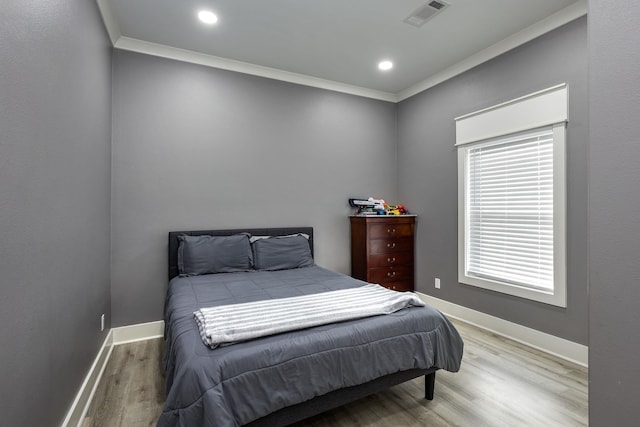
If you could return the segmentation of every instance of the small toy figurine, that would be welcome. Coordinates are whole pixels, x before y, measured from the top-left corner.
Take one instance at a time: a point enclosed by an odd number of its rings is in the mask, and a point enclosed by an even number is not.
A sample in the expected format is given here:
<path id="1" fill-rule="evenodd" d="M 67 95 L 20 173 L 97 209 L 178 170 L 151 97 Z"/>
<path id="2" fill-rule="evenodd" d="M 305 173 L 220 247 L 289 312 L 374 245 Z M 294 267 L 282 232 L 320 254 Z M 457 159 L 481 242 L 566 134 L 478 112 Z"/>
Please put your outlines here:
<path id="1" fill-rule="evenodd" d="M 387 215 L 404 215 L 408 214 L 408 210 L 402 205 L 387 205 Z"/>

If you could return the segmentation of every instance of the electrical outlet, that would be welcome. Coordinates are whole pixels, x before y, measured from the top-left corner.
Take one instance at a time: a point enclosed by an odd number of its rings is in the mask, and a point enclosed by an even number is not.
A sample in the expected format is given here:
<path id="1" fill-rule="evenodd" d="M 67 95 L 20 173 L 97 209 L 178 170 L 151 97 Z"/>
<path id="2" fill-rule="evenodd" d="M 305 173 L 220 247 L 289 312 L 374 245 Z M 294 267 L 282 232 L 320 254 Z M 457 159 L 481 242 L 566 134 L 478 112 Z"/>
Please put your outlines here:
<path id="1" fill-rule="evenodd" d="M 101 331 L 104 331 L 105 325 L 105 314 L 102 314 L 101 317 Z"/>
<path id="2" fill-rule="evenodd" d="M 435 282 L 434 284 L 436 289 L 440 289 L 441 287 L 441 283 L 439 278 L 435 278 Z"/>

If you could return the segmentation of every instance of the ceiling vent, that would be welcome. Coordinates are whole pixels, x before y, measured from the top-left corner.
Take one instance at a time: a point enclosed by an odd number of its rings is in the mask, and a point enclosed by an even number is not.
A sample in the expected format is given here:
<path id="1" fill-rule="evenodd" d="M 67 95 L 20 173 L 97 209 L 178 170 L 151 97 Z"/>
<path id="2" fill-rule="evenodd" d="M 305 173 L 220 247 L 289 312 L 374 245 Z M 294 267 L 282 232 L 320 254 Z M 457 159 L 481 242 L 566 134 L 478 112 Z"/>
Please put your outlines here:
<path id="1" fill-rule="evenodd" d="M 441 12 L 445 9 L 451 5 L 441 0 L 433 0 L 415 10 L 411 15 L 407 17 L 404 21 L 406 23 L 416 27 L 420 27 L 426 23 L 430 19 Z"/>

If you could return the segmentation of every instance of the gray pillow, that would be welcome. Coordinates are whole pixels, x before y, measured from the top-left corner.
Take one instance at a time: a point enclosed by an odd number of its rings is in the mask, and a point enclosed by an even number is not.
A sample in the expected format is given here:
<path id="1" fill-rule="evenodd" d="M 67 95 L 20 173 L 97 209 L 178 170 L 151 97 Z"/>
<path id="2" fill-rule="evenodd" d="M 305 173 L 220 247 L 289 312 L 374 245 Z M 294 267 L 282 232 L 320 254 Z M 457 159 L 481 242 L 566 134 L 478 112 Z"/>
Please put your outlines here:
<path id="1" fill-rule="evenodd" d="M 249 239 L 251 244 L 258 240 L 270 238 L 275 236 L 263 235 L 250 235 Z M 280 238 L 285 237 L 303 236 L 304 238 L 308 240 L 309 239 L 309 235 L 304 233 L 295 233 L 297 234 L 293 234 L 281 236 L 276 236 Z"/>
<path id="2" fill-rule="evenodd" d="M 238 234 L 230 236 L 210 236 L 206 235 L 196 236 L 183 235 L 179 236 L 178 259 L 178 267 L 180 275 L 196 275 L 245 271 L 251 270 L 252 264 L 252 254 L 248 234 Z"/>
<path id="3" fill-rule="evenodd" d="M 300 235 L 287 236 L 263 238 L 255 241 L 251 244 L 253 251 L 254 268 L 258 270 L 277 270 L 290 269 L 304 267 L 313 265 L 314 263 L 311 253 L 308 239 Z"/>

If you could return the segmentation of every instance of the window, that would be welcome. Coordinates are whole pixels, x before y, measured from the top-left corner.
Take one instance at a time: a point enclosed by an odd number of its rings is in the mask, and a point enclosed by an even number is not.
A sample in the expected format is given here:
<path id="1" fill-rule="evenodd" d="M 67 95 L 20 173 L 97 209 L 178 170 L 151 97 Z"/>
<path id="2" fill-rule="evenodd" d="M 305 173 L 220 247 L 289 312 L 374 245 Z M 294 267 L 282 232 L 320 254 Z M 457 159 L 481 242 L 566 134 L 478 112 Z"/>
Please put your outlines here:
<path id="1" fill-rule="evenodd" d="M 566 85 L 561 85 L 514 101 L 457 119 L 457 132 L 459 183 L 459 282 L 559 306 L 566 307 L 565 228 L 565 149 Z"/>

